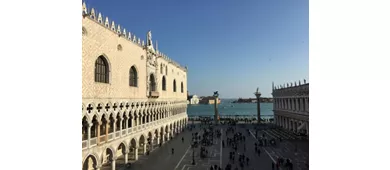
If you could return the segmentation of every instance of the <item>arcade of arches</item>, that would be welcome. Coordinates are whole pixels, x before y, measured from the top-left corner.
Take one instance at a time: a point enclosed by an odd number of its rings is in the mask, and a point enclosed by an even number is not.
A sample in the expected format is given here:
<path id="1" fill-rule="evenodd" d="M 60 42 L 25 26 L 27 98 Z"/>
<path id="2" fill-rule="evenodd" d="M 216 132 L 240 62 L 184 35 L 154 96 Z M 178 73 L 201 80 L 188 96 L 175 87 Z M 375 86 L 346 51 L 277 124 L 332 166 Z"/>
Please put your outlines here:
<path id="1" fill-rule="evenodd" d="M 186 127 L 188 119 L 186 111 L 186 101 L 176 101 L 174 102 L 155 102 L 113 103 L 102 103 L 96 104 L 90 103 L 86 105 L 83 104 L 82 131 L 83 165 L 83 170 L 87 170 L 108 169 L 115 170 L 116 164 L 124 164 L 130 161 L 138 160 L 138 155 L 144 155 L 149 151 L 153 150 L 157 146 L 167 141 L 181 131 Z"/>

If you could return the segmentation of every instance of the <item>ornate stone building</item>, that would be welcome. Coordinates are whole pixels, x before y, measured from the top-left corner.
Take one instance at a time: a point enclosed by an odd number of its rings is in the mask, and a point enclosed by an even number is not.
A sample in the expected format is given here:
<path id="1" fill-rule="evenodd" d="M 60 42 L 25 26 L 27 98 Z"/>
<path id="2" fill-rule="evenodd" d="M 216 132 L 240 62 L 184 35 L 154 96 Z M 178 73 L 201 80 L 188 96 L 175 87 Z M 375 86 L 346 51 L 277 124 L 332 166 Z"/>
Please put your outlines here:
<path id="1" fill-rule="evenodd" d="M 302 85 L 299 80 L 298 86 L 296 82 L 293 84 L 282 85 L 278 87 L 274 87 L 274 85 L 272 85 L 273 90 L 272 94 L 274 99 L 273 108 L 275 121 L 275 124 L 289 130 L 296 132 L 305 133 L 307 136 L 309 133 L 309 83 L 306 83 L 305 79 Z"/>
<path id="2" fill-rule="evenodd" d="M 157 45 L 153 45 L 151 31 L 146 34 L 146 43 L 131 33 L 122 28 L 113 21 L 109 22 L 108 17 L 103 18 L 101 13 L 95 13 L 95 9 L 88 10 L 84 2 L 82 8 L 82 157 L 83 169 L 115 169 L 116 164 L 121 164 L 137 160 L 139 155 L 143 155 L 157 146 L 162 144 L 181 131 L 186 126 L 188 118 L 186 111 L 187 89 L 187 69 L 172 60 L 158 50 Z"/>

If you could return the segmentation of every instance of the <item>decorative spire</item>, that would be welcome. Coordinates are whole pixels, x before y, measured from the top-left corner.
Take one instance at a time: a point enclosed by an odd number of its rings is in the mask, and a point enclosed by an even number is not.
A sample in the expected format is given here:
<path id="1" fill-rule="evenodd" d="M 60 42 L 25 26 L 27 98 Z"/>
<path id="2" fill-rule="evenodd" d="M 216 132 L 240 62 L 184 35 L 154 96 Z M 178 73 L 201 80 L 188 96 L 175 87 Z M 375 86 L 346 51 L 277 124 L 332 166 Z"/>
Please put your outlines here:
<path id="1" fill-rule="evenodd" d="M 272 82 L 272 89 L 274 90 L 275 89 L 274 84 L 274 82 Z"/>
<path id="2" fill-rule="evenodd" d="M 109 20 L 107 16 L 105 19 L 105 27 L 109 27 Z"/>
<path id="3" fill-rule="evenodd" d="M 100 12 L 99 11 L 98 18 L 98 22 L 102 24 L 102 16 Z"/>
<path id="4" fill-rule="evenodd" d="M 121 34 L 121 29 L 119 24 L 118 23 L 117 32 L 119 34 Z"/>
<path id="5" fill-rule="evenodd" d="M 95 20 L 96 18 L 95 11 L 93 7 L 91 10 L 91 18 Z"/>
<path id="6" fill-rule="evenodd" d="M 304 84 L 306 84 L 306 80 L 304 78 Z"/>
<path id="7" fill-rule="evenodd" d="M 111 28 L 112 31 L 115 31 L 115 23 L 116 22 L 112 21 Z"/>
<path id="8" fill-rule="evenodd" d="M 82 5 L 83 14 L 88 14 L 87 7 L 86 8 L 86 3 L 84 1 Z"/>
<path id="9" fill-rule="evenodd" d="M 123 32 L 123 34 L 126 39 L 127 34 L 126 36 L 126 29 L 124 27 Z"/>
<path id="10" fill-rule="evenodd" d="M 300 79 L 299 81 L 299 85 L 301 85 Z"/>

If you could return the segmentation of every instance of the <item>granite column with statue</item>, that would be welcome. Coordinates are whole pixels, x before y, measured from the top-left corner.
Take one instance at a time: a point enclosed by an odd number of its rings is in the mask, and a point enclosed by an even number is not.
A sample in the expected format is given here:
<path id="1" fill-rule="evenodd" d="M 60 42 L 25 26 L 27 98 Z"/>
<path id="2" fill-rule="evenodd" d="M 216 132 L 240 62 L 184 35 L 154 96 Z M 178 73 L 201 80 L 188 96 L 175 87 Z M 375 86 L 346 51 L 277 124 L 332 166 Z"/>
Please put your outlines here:
<path id="1" fill-rule="evenodd" d="M 218 103 L 218 95 L 219 97 L 218 91 L 215 91 L 213 96 L 214 98 L 214 106 L 215 114 L 214 116 L 215 124 L 219 124 L 219 120 L 218 105 L 217 107 Z"/>
<path id="2" fill-rule="evenodd" d="M 258 123 L 261 123 L 260 110 L 260 99 L 261 93 L 258 91 L 259 87 L 258 89 L 257 87 L 257 91 L 254 93 L 257 99 L 257 117 Z"/>

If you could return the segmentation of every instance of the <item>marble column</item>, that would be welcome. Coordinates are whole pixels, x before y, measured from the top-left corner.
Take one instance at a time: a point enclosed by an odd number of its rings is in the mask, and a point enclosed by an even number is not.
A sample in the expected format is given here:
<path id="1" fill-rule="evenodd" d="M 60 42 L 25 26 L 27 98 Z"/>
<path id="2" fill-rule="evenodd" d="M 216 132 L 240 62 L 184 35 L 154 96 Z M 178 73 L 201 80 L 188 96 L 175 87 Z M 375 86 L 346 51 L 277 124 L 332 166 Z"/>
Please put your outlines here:
<path id="1" fill-rule="evenodd" d="M 113 139 L 117 138 L 116 137 L 116 132 L 115 134 L 116 130 L 116 120 L 117 122 L 116 118 L 114 118 L 113 127 Z"/>
<path id="2" fill-rule="evenodd" d="M 307 99 L 307 104 L 306 102 L 307 106 L 307 112 L 309 112 L 309 98 L 305 98 Z"/>
<path id="3" fill-rule="evenodd" d="M 115 170 L 116 166 L 116 164 L 115 160 L 112 160 L 111 166 L 111 170 Z"/>
<path id="4" fill-rule="evenodd" d="M 122 128 L 123 118 L 120 118 L 119 121 L 119 129 L 120 127 L 119 131 L 120 133 L 120 137 L 122 137 Z"/>
<path id="5" fill-rule="evenodd" d="M 126 165 L 128 162 L 128 153 L 130 152 L 126 151 L 124 154 L 124 161 Z"/>
<path id="6" fill-rule="evenodd" d="M 138 160 L 138 147 L 134 148 L 134 159 L 137 160 Z"/>
<path id="7" fill-rule="evenodd" d="M 154 138 L 151 138 L 150 151 L 154 150 L 153 149 Z"/>
<path id="8" fill-rule="evenodd" d="M 96 137 L 97 145 L 101 144 L 100 143 L 100 130 L 101 122 L 98 122 L 97 131 L 97 139 Z"/>
<path id="9" fill-rule="evenodd" d="M 306 127 L 306 135 L 309 135 L 309 122 L 307 121 L 305 125 Z"/>
<path id="10" fill-rule="evenodd" d="M 110 123 L 106 122 L 105 125 L 105 141 L 107 144 L 108 140 L 108 124 Z"/>
<path id="11" fill-rule="evenodd" d="M 157 137 L 157 145 L 161 144 L 160 143 L 160 139 L 161 138 Z"/>
<path id="12" fill-rule="evenodd" d="M 164 144 L 165 139 L 164 135 L 165 136 L 164 132 L 161 137 L 161 144 Z"/>
<path id="13" fill-rule="evenodd" d="M 87 143 L 89 149 L 90 146 L 91 132 L 91 128 L 93 124 L 92 123 L 88 123 L 88 130 L 87 134 L 88 132 L 87 137 Z"/>
<path id="14" fill-rule="evenodd" d="M 129 126 L 128 128 L 129 124 L 128 122 L 129 120 L 129 116 L 126 120 L 125 118 L 125 123 L 126 135 L 128 134 L 128 130 Z"/>
<path id="15" fill-rule="evenodd" d="M 147 143 L 143 144 L 143 155 L 146 155 L 146 144 Z"/>

